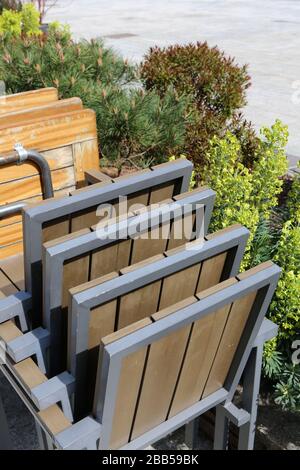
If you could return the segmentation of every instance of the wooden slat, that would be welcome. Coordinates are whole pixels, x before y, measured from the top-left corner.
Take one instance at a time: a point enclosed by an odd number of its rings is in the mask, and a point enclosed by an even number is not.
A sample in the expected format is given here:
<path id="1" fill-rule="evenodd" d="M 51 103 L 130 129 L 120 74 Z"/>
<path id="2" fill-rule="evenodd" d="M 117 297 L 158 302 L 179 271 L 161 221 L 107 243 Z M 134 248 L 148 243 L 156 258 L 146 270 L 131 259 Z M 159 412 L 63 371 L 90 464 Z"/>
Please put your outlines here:
<path id="1" fill-rule="evenodd" d="M 18 110 L 26 109 L 31 108 L 52 102 L 58 101 L 58 92 L 56 88 L 45 88 L 43 89 L 30 91 L 16 94 L 1 96 L 0 99 L 0 114 L 14 112 Z"/>
<path id="2" fill-rule="evenodd" d="M 221 279 L 221 277 L 226 260 L 227 256 L 227 252 L 224 252 L 203 262 L 199 280 L 197 287 L 197 292 L 200 292 L 209 288 L 219 283 Z"/>
<path id="3" fill-rule="evenodd" d="M 90 110 L 82 110 L 73 112 L 67 115 L 54 117 L 48 120 L 42 121 L 38 127 L 36 123 L 25 126 L 21 126 L 13 128 L 4 129 L 1 133 L 0 144 L 0 154 L 10 153 L 16 143 L 21 142 L 25 148 L 33 148 L 40 152 L 47 150 L 55 149 L 64 146 L 81 142 L 93 140 L 97 137 L 97 133 L 95 115 L 94 111 Z"/>
<path id="4" fill-rule="evenodd" d="M 27 162 L 21 165 L 12 164 L 1 167 L 0 176 L 0 183 L 3 183 L 20 179 L 21 180 L 27 177 L 40 175 L 36 166 L 31 163 Z M 73 157 L 72 150 L 71 146 L 63 146 L 65 147 L 58 148 L 54 150 L 44 151 L 43 154 L 49 165 L 51 171 L 64 168 L 69 167 L 73 165 Z M 23 196 L 19 199 L 25 199 Z"/>
<path id="5" fill-rule="evenodd" d="M 13 284 L 5 275 L 1 270 L 0 273 L 0 288 L 4 295 L 7 296 L 14 294 L 19 291 L 18 290 Z"/>
<path id="6" fill-rule="evenodd" d="M 79 98 L 71 98 L 57 101 L 32 108 L 28 108 L 21 110 L 4 114 L 0 113 L 0 130 L 10 127 L 17 127 L 15 126 L 30 124 L 34 122 L 38 123 L 43 120 L 53 117 L 53 116 L 66 114 L 74 111 L 82 109 L 82 102 Z"/>
<path id="7" fill-rule="evenodd" d="M 41 183 L 39 175 L 18 180 L 11 181 L 0 185 L 0 205 L 10 203 L 37 196 L 42 194 Z M 53 186 L 55 190 L 60 190 L 65 188 L 74 186 L 75 182 L 74 167 L 72 166 L 67 168 L 56 170 L 51 172 Z"/>
<path id="8" fill-rule="evenodd" d="M 88 282 L 89 272 L 89 255 L 83 255 L 85 256 L 76 257 L 69 261 L 65 262 L 63 269 L 63 279 L 62 302 L 62 307 L 65 308 L 68 306 L 69 296 L 69 289 L 84 283 Z"/>
<path id="9" fill-rule="evenodd" d="M 160 310 L 165 308 L 171 305 L 195 294 L 201 265 L 199 263 L 195 265 L 180 271 L 167 277 L 163 280 L 163 284 L 159 308 Z"/>
<path id="10" fill-rule="evenodd" d="M 58 434 L 68 428 L 71 427 L 71 423 L 66 417 L 62 411 L 57 405 L 53 405 L 45 410 L 39 412 L 38 415 L 45 426 L 49 430 L 52 435 Z"/>
<path id="11" fill-rule="evenodd" d="M 174 193 L 174 189 L 175 183 L 173 182 L 169 182 L 162 185 L 157 188 L 152 189 L 151 192 L 149 201 L 149 205 L 159 203 L 164 200 L 172 197 Z"/>
<path id="12" fill-rule="evenodd" d="M 101 218 L 96 214 L 98 206 L 94 206 L 94 207 L 87 209 L 83 211 L 80 211 L 71 215 L 71 232 L 77 232 L 77 231 L 87 227 L 90 227 L 100 222 Z"/>
<path id="13" fill-rule="evenodd" d="M 192 234 L 196 216 L 194 212 L 193 214 L 187 215 L 173 222 L 170 235 L 170 239 L 168 244 L 167 249 L 170 250 L 183 245 L 192 241 Z"/>
<path id="14" fill-rule="evenodd" d="M 133 264 L 162 253 L 166 250 L 170 229 L 170 224 L 166 223 L 163 227 L 159 227 L 155 229 L 147 231 L 146 233 L 133 240 L 131 263 Z"/>
<path id="15" fill-rule="evenodd" d="M 158 282 L 151 283 L 141 288 L 122 296 L 119 303 L 119 311 L 117 329 L 123 328 L 130 324 L 131 324 L 144 318 L 151 315 L 157 311 L 159 296 L 161 285 L 161 280 L 156 281 Z M 163 259 L 163 255 L 157 255 L 135 264 L 121 270 L 122 275 L 133 271 L 146 265 L 154 262 Z"/>
<path id="16" fill-rule="evenodd" d="M 69 218 L 68 216 L 53 220 L 47 223 L 43 224 L 42 233 L 42 242 L 45 243 L 57 238 L 67 235 L 69 232 Z"/>
<path id="17" fill-rule="evenodd" d="M 6 226 L 0 227 L 0 248 L 9 245 L 15 244 L 22 240 L 23 234 L 23 227 L 21 222 L 19 223 L 18 223 Z"/>
<path id="18" fill-rule="evenodd" d="M 101 182 L 112 183 L 114 182 L 114 180 L 104 173 L 97 169 L 90 169 L 85 171 L 85 180 L 90 184 L 96 184 Z"/>
<path id="19" fill-rule="evenodd" d="M 46 377 L 41 371 L 31 358 L 29 358 L 18 363 L 12 366 L 15 372 L 19 379 L 27 389 L 31 390 L 35 387 L 47 381 Z"/>
<path id="20" fill-rule="evenodd" d="M 202 396 L 205 397 L 217 390 L 223 386 L 226 378 L 235 353 L 245 326 L 252 308 L 257 292 L 252 292 L 247 295 L 235 301 L 232 306 L 215 358 Z"/>
<path id="21" fill-rule="evenodd" d="M 104 275 L 112 271 L 118 271 L 124 267 L 128 266 L 129 262 L 131 247 L 131 240 L 126 240 L 117 242 L 102 249 L 93 252 L 91 256 L 91 280 Z"/>
<path id="22" fill-rule="evenodd" d="M 0 300 L 6 297 L 5 295 L 1 290 L 0 293 Z M 2 274 L 2 273 L 1 272 L 1 274 Z"/>
<path id="23" fill-rule="evenodd" d="M 99 158 L 98 141 L 96 137 L 97 133 L 93 139 L 87 140 L 73 144 L 73 158 L 75 167 L 77 187 L 85 186 L 85 171 L 88 170 L 95 169 L 99 167 Z"/>
<path id="24" fill-rule="evenodd" d="M 16 285 L 19 290 L 25 290 L 24 273 L 24 259 L 22 253 L 5 259 L 0 262 L 0 268 L 11 281 Z"/>
<path id="25" fill-rule="evenodd" d="M 157 307 L 158 303 L 161 284 L 161 280 L 160 280 L 128 294 L 122 296 L 120 300 L 119 314 L 118 323 L 118 329 L 122 328 L 130 324 L 140 320 L 146 317 L 151 315 L 157 311 Z"/>
<path id="26" fill-rule="evenodd" d="M 8 257 L 21 253 L 23 250 L 23 242 L 19 242 L 19 243 L 11 245 L 10 245 L 0 248 L 0 260 L 5 259 Z"/>
<path id="27" fill-rule="evenodd" d="M 6 343 L 23 335 L 23 333 L 17 327 L 13 321 L 8 321 L 1 324 L 0 325 L 0 338 Z"/>
<path id="28" fill-rule="evenodd" d="M 147 352 L 147 346 L 124 358 L 122 362 L 115 407 L 110 444 L 109 449 L 117 449 L 128 442 L 132 424 L 142 376 Z M 107 337 L 102 339 L 102 348 L 106 345 L 111 344 L 112 342 L 151 324 L 151 319 L 144 319 Z"/>
<path id="29" fill-rule="evenodd" d="M 141 207 L 146 206 L 148 205 L 149 197 L 149 190 L 146 190 L 139 192 L 132 195 L 128 197 L 127 202 L 127 212 L 136 210 L 140 208 L 141 205 Z"/>
<path id="30" fill-rule="evenodd" d="M 201 396 L 215 355 L 220 341 L 230 308 L 229 305 L 211 314 L 207 315 L 194 323 L 188 347 L 172 404 L 169 416 L 172 417 L 181 411 L 199 401 Z"/>
<path id="31" fill-rule="evenodd" d="M 183 358 L 191 326 L 187 326 L 170 334 L 151 344 L 141 392 L 133 428 L 132 439 L 137 437 L 161 423 L 166 419 Z"/>
<path id="32" fill-rule="evenodd" d="M 168 316 L 173 313 L 186 307 L 196 302 L 197 302 L 197 298 L 193 296 L 176 303 L 164 309 L 160 310 L 156 313 L 152 315 L 152 320 L 157 321 Z"/>

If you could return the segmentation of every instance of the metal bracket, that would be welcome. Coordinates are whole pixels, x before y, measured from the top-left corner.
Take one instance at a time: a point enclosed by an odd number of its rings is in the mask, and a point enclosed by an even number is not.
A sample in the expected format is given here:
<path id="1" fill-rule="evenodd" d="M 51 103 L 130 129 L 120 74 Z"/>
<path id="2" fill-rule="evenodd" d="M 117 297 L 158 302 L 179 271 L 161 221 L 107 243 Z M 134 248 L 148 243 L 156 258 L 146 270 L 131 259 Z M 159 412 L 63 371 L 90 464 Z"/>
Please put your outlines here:
<path id="1" fill-rule="evenodd" d="M 102 425 L 90 417 L 87 417 L 58 434 L 54 438 L 55 445 L 58 449 L 63 450 L 79 450 L 77 449 L 97 450 L 97 443 L 101 436 Z"/>
<path id="2" fill-rule="evenodd" d="M 38 366 L 45 374 L 46 370 L 45 359 L 45 354 L 46 350 L 50 345 L 50 335 L 48 331 L 42 328 L 39 328 L 34 330 L 16 338 L 12 340 L 7 343 L 7 352 L 12 359 L 17 363 L 34 355 L 36 355 Z"/>
<path id="3" fill-rule="evenodd" d="M 19 161 L 16 163 L 20 165 L 28 159 L 28 152 L 23 146 L 21 143 L 16 143 L 14 147 L 14 149 L 18 155 L 19 157 Z"/>
<path id="4" fill-rule="evenodd" d="M 31 307 L 32 302 L 31 295 L 25 292 L 19 292 L 0 300 L 0 324 L 7 321 L 17 317 L 19 318 L 20 325 L 23 332 L 28 330 L 27 319 L 27 313 Z"/>
<path id="5" fill-rule="evenodd" d="M 44 410 L 53 405 L 60 402 L 64 413 L 69 420 L 73 423 L 73 416 L 71 408 L 69 396 L 74 392 L 74 383 L 75 381 L 73 376 L 67 372 L 65 372 L 37 386 L 31 390 L 31 397 L 33 401 L 39 410 Z"/>

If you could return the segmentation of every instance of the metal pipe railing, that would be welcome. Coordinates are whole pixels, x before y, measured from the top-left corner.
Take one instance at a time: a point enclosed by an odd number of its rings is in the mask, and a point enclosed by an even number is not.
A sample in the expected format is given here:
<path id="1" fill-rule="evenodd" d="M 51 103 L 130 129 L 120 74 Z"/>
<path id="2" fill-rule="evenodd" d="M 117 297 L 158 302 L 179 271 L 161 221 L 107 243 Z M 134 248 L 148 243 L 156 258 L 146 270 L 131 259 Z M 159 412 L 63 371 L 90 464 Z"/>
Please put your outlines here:
<path id="1" fill-rule="evenodd" d="M 50 198 L 54 196 L 50 167 L 46 159 L 39 153 L 33 150 L 25 150 L 21 144 L 16 144 L 15 149 L 16 153 L 14 154 L 2 157 L 0 155 L 0 167 L 10 164 L 21 164 L 27 161 L 31 162 L 38 167 L 41 179 L 43 195 L 43 198 L 46 199 Z M 6 217 L 12 215 L 14 215 L 21 212 L 23 208 L 26 204 L 22 202 L 12 204 L 8 204 L 0 207 L 0 218 Z"/>

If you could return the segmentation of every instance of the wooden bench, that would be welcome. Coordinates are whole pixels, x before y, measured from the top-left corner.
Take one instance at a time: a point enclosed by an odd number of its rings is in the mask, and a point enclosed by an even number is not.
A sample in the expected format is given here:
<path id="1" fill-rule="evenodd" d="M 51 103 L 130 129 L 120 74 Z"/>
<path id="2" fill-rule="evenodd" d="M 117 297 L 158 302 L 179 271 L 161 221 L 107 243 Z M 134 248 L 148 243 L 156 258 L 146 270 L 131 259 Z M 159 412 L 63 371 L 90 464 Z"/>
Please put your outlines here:
<path id="1" fill-rule="evenodd" d="M 50 166 L 51 174 L 55 197 L 67 195 L 77 187 L 81 187 L 85 182 L 85 171 L 99 166 L 99 159 L 97 133 L 95 115 L 93 111 L 82 109 L 82 102 L 75 97 L 69 100 L 57 101 L 45 106 L 28 111 L 21 111 L 10 115 L 9 120 L 6 114 L 0 116 L 0 131 L 1 135 L 0 150 L 1 155 L 10 154 L 16 143 L 20 143 L 28 149 L 34 149 L 41 153 L 47 160 Z M 40 177 L 38 170 L 32 163 L 26 162 L 20 166 L 13 164 L 0 168 L 0 206 L 21 201 L 27 203 L 40 201 L 43 195 Z M 17 214 L 0 220 L 0 259 L 4 259 L 23 250 L 22 237 L 22 217 Z M 15 120 L 15 124 L 11 123 Z"/>

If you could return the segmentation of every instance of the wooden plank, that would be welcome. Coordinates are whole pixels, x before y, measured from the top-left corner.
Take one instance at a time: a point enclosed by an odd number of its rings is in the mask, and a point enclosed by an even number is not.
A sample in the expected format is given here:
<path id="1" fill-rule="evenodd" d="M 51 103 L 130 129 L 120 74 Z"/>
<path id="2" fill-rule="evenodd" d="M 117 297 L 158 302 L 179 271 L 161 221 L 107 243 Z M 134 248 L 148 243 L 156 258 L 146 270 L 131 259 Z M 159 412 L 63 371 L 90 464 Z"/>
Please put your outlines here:
<path id="1" fill-rule="evenodd" d="M 18 180 L 11 181 L 0 185 L 0 204 L 6 204 L 37 196 L 42 194 L 42 189 L 39 175 Z M 67 168 L 56 170 L 51 172 L 53 186 L 55 190 L 60 190 L 65 188 L 74 186 L 75 182 L 74 167 L 72 166 Z"/>
<path id="2" fill-rule="evenodd" d="M 43 89 L 35 90 L 16 94 L 1 96 L 0 99 L 0 114 L 14 112 L 18 110 L 26 109 L 57 101 L 58 99 L 58 90 L 55 88 L 45 88 Z"/>
<path id="3" fill-rule="evenodd" d="M 6 258 L 17 254 L 22 253 L 23 249 L 23 242 L 20 242 L 15 244 L 6 246 L 0 248 L 0 260 L 6 259 Z"/>
<path id="4" fill-rule="evenodd" d="M 32 390 L 35 387 L 47 381 L 47 378 L 41 371 L 32 359 L 28 357 L 28 359 L 22 361 L 12 366 L 14 371 L 19 379 L 28 390 Z"/>
<path id="5" fill-rule="evenodd" d="M 126 357 L 122 360 L 120 376 L 118 386 L 110 443 L 109 449 L 117 449 L 128 442 L 139 392 L 147 351 L 147 346 Z M 151 319 L 144 319 L 112 334 L 102 340 L 101 350 L 106 345 L 151 324 Z M 126 396 L 126 406 L 124 406 L 124 399 Z"/>
<path id="6" fill-rule="evenodd" d="M 57 238 L 67 235 L 69 232 L 69 216 L 65 216 L 60 218 L 52 220 L 49 222 L 43 224 L 42 233 L 42 243 L 46 243 Z"/>
<path id="7" fill-rule="evenodd" d="M 145 206 L 148 206 L 149 198 L 150 197 L 149 190 L 144 190 L 139 192 L 135 193 L 127 198 L 127 212 L 131 211 L 133 212 Z M 119 214 L 117 215 L 121 215 L 123 214 Z"/>
<path id="8" fill-rule="evenodd" d="M 80 142 L 95 140 L 97 133 L 95 115 L 94 111 L 90 110 L 79 110 L 66 115 L 54 117 L 40 122 L 39 127 L 35 123 L 18 127 L 5 129 L 1 132 L 0 143 L 0 154 L 10 153 L 16 143 L 21 142 L 25 148 L 33 148 L 40 152 Z"/>
<path id="9" fill-rule="evenodd" d="M 20 165 L 13 164 L 11 165 L 6 165 L 5 167 L 1 167 L 0 176 L 0 184 L 4 183 L 20 179 L 20 180 L 31 176 L 35 176 L 39 175 L 39 171 L 35 165 L 29 162 L 27 162 Z M 49 165 L 51 171 L 64 168 L 69 167 L 73 165 L 73 161 L 72 146 L 64 146 L 54 150 L 44 151 L 43 154 Z M 23 195 L 20 199 L 24 199 Z"/>
<path id="10" fill-rule="evenodd" d="M 15 244 L 22 240 L 23 236 L 23 227 L 21 222 L 14 224 L 0 227 L 0 248 L 9 245 Z"/>
<path id="11" fill-rule="evenodd" d="M 237 275 L 237 279 L 241 281 L 242 280 L 244 280 L 264 270 L 273 266 L 274 266 L 274 263 L 272 261 L 268 261 L 263 263 L 262 263 L 255 267 Z"/>
<path id="12" fill-rule="evenodd" d="M 4 293 L 1 291 L 0 292 L 0 299 L 2 299 L 6 297 Z M 1 274 L 2 274 L 2 273 L 1 272 Z"/>
<path id="13" fill-rule="evenodd" d="M 24 278 L 25 280 L 24 269 L 24 259 L 22 253 L 5 259 L 0 262 L 0 268 L 5 274 L 14 284 L 19 290 L 25 290 L 25 283 Z"/>
<path id="14" fill-rule="evenodd" d="M 257 292 L 250 292 L 249 294 L 235 301 L 232 306 L 214 361 L 202 396 L 205 397 L 222 387 L 225 381 L 241 337 L 253 305 Z"/>
<path id="15" fill-rule="evenodd" d="M 116 242 L 102 249 L 93 251 L 91 257 L 91 280 L 104 275 L 112 271 L 118 271 L 123 268 L 129 265 L 131 246 L 132 240 L 124 240 L 122 241 Z"/>
<path id="16" fill-rule="evenodd" d="M 151 344 L 141 391 L 131 439 L 133 439 L 137 437 L 161 423 L 166 419 L 180 369 L 191 327 L 189 326 L 179 329 Z"/>
<path id="17" fill-rule="evenodd" d="M 114 180 L 104 173 L 97 169 L 90 169 L 85 171 L 85 181 L 89 184 L 96 184 L 102 182 L 110 183 L 114 183 Z"/>
<path id="18" fill-rule="evenodd" d="M 18 292 L 18 290 L 2 271 L 0 271 L 0 288 L 2 293 L 6 296 L 12 295 Z M 0 253 L 1 255 L 1 250 Z"/>
<path id="19" fill-rule="evenodd" d="M 71 232 L 77 232 L 77 231 L 87 227 L 91 227 L 96 224 L 101 220 L 101 216 L 97 216 L 97 210 L 98 206 L 94 206 L 94 207 L 81 211 L 71 214 Z"/>
<path id="20" fill-rule="evenodd" d="M 160 310 L 165 308 L 171 305 L 195 294 L 201 265 L 200 263 L 180 271 L 169 276 L 163 279 L 163 283 L 160 302 L 159 307 Z"/>
<path id="21" fill-rule="evenodd" d="M 77 187 L 79 188 L 85 186 L 85 171 L 99 168 L 99 153 L 97 135 L 96 133 L 92 139 L 79 142 L 73 144 L 73 158 L 75 167 Z"/>
<path id="22" fill-rule="evenodd" d="M 117 300 L 115 300 L 95 308 L 90 311 L 89 326 L 88 349 L 91 350 L 94 348 L 98 348 L 102 338 L 114 332 L 115 323 L 117 307 Z"/>
<path id="23" fill-rule="evenodd" d="M 74 258 L 65 262 L 63 269 L 63 278 L 62 301 L 62 308 L 68 307 L 69 295 L 69 289 L 79 285 L 87 282 L 89 278 L 89 254 Z"/>
<path id="24" fill-rule="evenodd" d="M 157 255 L 163 253 L 166 249 L 168 241 L 170 230 L 170 224 L 166 223 L 163 227 L 159 227 L 155 229 L 147 231 L 145 234 L 141 234 L 141 236 L 133 240 L 132 253 L 131 259 L 132 265 L 146 259 Z"/>
<path id="25" fill-rule="evenodd" d="M 200 292 L 207 289 L 212 286 L 217 284 L 220 282 L 223 270 L 226 260 L 228 252 L 225 252 L 206 260 L 202 263 L 202 267 L 198 284 L 196 292 Z"/>
<path id="26" fill-rule="evenodd" d="M 24 125 L 34 123 L 32 122 L 38 123 L 43 120 L 53 117 L 53 116 L 66 114 L 74 111 L 82 109 L 82 101 L 78 98 L 74 98 L 64 99 L 32 108 L 28 108 L 21 110 L 4 114 L 0 113 L 0 130 L 10 127 L 15 127 L 20 125 Z"/>
<path id="27" fill-rule="evenodd" d="M 161 280 L 158 281 L 147 285 L 148 286 L 143 287 L 121 297 L 120 302 L 118 322 L 117 328 L 119 329 L 144 318 L 151 315 L 157 311 L 160 291 L 161 285 Z"/>
<path id="28" fill-rule="evenodd" d="M 230 309 L 229 305 L 196 321 L 193 325 L 192 331 L 176 390 L 170 411 L 169 417 L 173 417 L 178 413 L 188 407 L 198 402 L 201 396 L 210 370 L 217 350 Z"/>
<path id="29" fill-rule="evenodd" d="M 69 421 L 66 417 L 62 411 L 57 405 L 53 405 L 45 410 L 39 412 L 38 415 L 45 426 L 52 435 L 58 434 L 68 428 L 73 424 Z"/>
<path id="30" fill-rule="evenodd" d="M 13 321 L 8 321 L 1 324 L 0 325 L 0 338 L 6 343 L 17 338 L 18 337 L 23 336 L 23 333 L 17 327 Z"/>
<path id="31" fill-rule="evenodd" d="M 164 199 L 172 198 L 174 191 L 175 183 L 171 181 L 171 182 L 166 183 L 159 186 L 160 187 L 154 188 L 152 189 L 150 194 L 149 205 L 154 204 L 161 203 L 159 202 L 166 200 Z"/>
<path id="32" fill-rule="evenodd" d="M 173 313 L 182 309 L 196 302 L 197 302 L 197 298 L 193 296 L 176 303 L 164 309 L 160 310 L 156 313 L 152 315 L 152 320 L 157 321 L 168 316 Z"/>
<path id="33" fill-rule="evenodd" d="M 186 215 L 173 222 L 172 225 L 169 242 L 168 241 L 167 249 L 170 250 L 184 245 L 192 241 L 192 236 L 196 215 L 195 213 L 191 213 L 193 214 Z"/>

